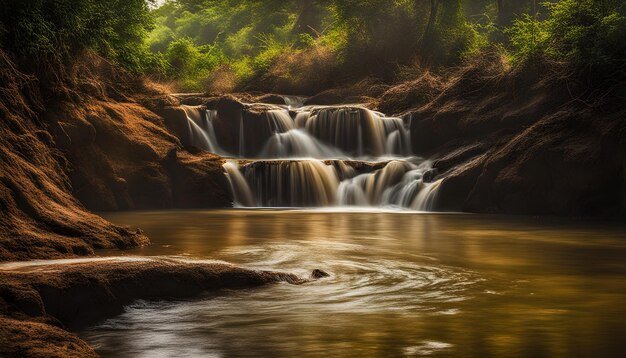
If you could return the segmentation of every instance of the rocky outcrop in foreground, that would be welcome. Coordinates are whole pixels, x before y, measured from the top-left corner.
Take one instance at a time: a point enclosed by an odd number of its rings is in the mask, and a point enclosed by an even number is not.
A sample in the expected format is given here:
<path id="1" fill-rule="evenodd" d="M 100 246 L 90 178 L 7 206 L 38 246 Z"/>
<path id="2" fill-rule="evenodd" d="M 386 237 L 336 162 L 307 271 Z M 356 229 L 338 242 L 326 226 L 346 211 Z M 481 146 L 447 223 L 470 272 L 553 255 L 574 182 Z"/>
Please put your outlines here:
<path id="1" fill-rule="evenodd" d="M 0 357 L 87 357 L 98 356 L 90 346 L 66 329 L 77 329 L 123 312 L 123 306 L 129 304 L 138 299 L 170 299 L 194 297 L 210 290 L 249 288 L 280 282 L 299 284 L 309 281 L 292 274 L 264 271 L 254 271 L 224 264 L 141 258 L 111 258 L 77 263 L 56 264 L 50 263 L 34 267 L 29 265 L 11 264 L 0 266 Z M 328 274 L 316 269 L 312 279 L 316 279 Z"/>

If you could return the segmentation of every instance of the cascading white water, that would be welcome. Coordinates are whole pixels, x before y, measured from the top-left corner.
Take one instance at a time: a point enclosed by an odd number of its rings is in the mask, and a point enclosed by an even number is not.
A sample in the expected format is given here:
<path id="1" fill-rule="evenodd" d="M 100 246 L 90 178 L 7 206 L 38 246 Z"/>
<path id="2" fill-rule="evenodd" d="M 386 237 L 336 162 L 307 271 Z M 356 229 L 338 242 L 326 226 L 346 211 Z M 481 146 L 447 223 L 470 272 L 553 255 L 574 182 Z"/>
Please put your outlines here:
<path id="1" fill-rule="evenodd" d="M 370 173 L 362 174 L 350 179 L 344 180 L 338 188 L 339 205 L 380 206 L 394 206 L 410 208 L 417 210 L 432 210 L 438 185 L 423 182 L 423 175 L 429 168 L 429 163 L 425 162 L 417 165 L 404 161 L 391 161 L 383 169 Z"/>
<path id="2" fill-rule="evenodd" d="M 285 102 L 285 103 L 289 109 L 295 109 L 303 107 L 306 99 L 306 97 L 294 96 L 282 96 Z"/>
<path id="3" fill-rule="evenodd" d="M 435 207 L 439 188 L 443 180 L 441 179 L 435 182 L 427 184 L 425 186 L 419 193 L 415 198 L 412 204 L 412 207 L 423 211 L 434 211 Z"/>
<path id="4" fill-rule="evenodd" d="M 220 147 L 218 143 L 213 124 L 213 121 L 217 114 L 217 111 L 213 110 L 207 110 L 202 106 L 193 106 L 181 105 L 181 107 L 185 113 L 187 121 L 187 131 L 186 135 L 180 135 L 183 144 L 222 155 L 227 155 Z"/>
<path id="5" fill-rule="evenodd" d="M 273 158 L 286 158 L 291 157 L 302 158 L 306 157 L 319 158 L 345 158 L 346 156 L 340 151 L 328 145 L 322 143 L 302 129 L 293 129 L 283 133 L 275 133 L 269 140 L 262 153 L 262 157 Z"/>
<path id="6" fill-rule="evenodd" d="M 227 177 L 231 185 L 231 189 L 234 197 L 234 201 L 236 206 L 246 206 L 248 207 L 257 206 L 251 191 L 245 179 L 240 172 L 236 164 L 228 160 L 223 166 L 226 172 Z"/>
<path id="7" fill-rule="evenodd" d="M 290 117 L 288 110 L 270 110 L 265 113 L 267 117 L 270 122 L 272 131 L 275 133 L 282 133 L 286 132 L 295 128 L 294 120 Z"/>
<path id="8" fill-rule="evenodd" d="M 380 113 L 359 107 L 312 107 L 303 109 L 296 116 L 296 124 L 299 128 L 303 128 L 313 136 L 342 150 L 358 157 L 368 156 L 397 155 L 406 155 L 410 154 L 409 132 L 401 118 L 387 117 Z"/>
<path id="9" fill-rule="evenodd" d="M 373 207 L 401 207 L 424 211 L 433 211 L 438 187 L 441 181 L 430 183 L 423 183 L 423 175 L 429 168 L 428 162 L 415 164 L 402 160 L 389 161 L 381 168 L 367 173 L 357 174 L 357 170 L 350 165 L 359 165 L 358 161 L 347 164 L 344 160 L 322 161 L 313 159 L 303 160 L 255 161 L 246 163 L 237 168 L 233 162 L 227 162 L 229 176 L 237 202 L 242 204 L 241 193 L 250 193 L 254 198 L 255 205 L 270 207 L 368 206 Z M 229 174 L 234 170 L 238 170 L 239 176 Z"/>
<path id="10" fill-rule="evenodd" d="M 289 160 L 272 162 L 258 161 L 242 166 L 241 171 L 246 181 L 246 185 L 250 185 L 258 203 L 262 206 L 275 207 L 304 207 L 327 206 L 335 205 L 337 188 L 339 184 L 337 173 L 332 165 L 328 165 L 318 160 L 311 160 L 293 161 Z"/>
<path id="11" fill-rule="evenodd" d="M 275 106 L 261 105 L 254 108 L 262 108 L 253 116 L 244 118 L 244 112 L 226 122 L 238 133 L 236 138 L 219 138 L 225 133 L 217 133 L 213 124 L 219 113 L 215 110 L 205 110 L 200 106 L 182 106 L 187 116 L 188 134 L 186 144 L 227 156 L 218 143 L 218 139 L 226 142 L 235 143 L 239 158 L 243 158 L 260 148 L 259 153 L 252 156 L 260 159 L 241 161 L 229 160 L 223 166 L 231 187 L 235 204 L 239 206 L 294 207 L 343 206 L 401 207 L 419 210 L 433 210 L 436 204 L 437 192 L 441 182 L 424 183 L 424 173 L 430 169 L 429 163 L 411 156 L 411 148 L 409 126 L 401 118 L 387 117 L 380 113 L 357 106 L 320 106 L 302 107 L 300 102 L 290 102 L 287 108 L 280 109 Z M 247 142 L 257 139 L 256 146 L 247 147 Z"/>

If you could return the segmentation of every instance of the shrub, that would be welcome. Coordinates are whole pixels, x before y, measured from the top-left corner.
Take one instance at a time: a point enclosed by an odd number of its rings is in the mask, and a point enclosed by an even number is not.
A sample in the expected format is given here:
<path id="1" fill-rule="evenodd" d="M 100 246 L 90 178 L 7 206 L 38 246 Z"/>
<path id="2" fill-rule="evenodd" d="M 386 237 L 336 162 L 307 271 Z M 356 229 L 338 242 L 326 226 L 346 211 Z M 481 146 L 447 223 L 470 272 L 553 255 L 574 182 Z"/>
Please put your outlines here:
<path id="1" fill-rule="evenodd" d="M 514 48 L 512 59 L 514 63 L 519 63 L 527 61 L 535 61 L 541 59 L 545 54 L 550 36 L 545 22 L 540 21 L 528 14 L 524 14 L 519 18 L 513 21 L 513 25 L 504 32 L 509 35 L 510 44 Z"/>

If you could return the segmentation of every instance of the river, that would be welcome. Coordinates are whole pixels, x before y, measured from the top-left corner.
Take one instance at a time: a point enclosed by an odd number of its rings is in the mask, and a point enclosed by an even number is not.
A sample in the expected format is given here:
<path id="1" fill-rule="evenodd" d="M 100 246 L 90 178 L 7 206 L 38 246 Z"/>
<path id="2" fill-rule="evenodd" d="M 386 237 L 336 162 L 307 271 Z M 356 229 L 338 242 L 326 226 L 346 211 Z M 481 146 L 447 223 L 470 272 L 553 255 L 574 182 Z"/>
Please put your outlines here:
<path id="1" fill-rule="evenodd" d="M 125 313 L 79 333 L 105 357 L 235 357 L 258 356 L 285 357 L 344 356 L 456 356 L 465 357 L 620 356 L 626 347 L 626 230 L 623 224 L 539 218 L 520 218 L 458 214 L 421 213 L 399 210 L 316 210 L 235 209 L 227 210 L 110 213 L 103 216 L 117 224 L 141 227 L 152 240 L 151 246 L 126 251 L 124 255 L 169 256 L 225 261 L 249 268 L 280 270 L 307 276 L 316 267 L 330 273 L 330 277 L 302 285 L 279 284 L 251 290 L 213 293 L 194 300 L 158 302 L 139 301 L 127 308 Z M 120 256 L 119 250 L 100 254 Z"/>

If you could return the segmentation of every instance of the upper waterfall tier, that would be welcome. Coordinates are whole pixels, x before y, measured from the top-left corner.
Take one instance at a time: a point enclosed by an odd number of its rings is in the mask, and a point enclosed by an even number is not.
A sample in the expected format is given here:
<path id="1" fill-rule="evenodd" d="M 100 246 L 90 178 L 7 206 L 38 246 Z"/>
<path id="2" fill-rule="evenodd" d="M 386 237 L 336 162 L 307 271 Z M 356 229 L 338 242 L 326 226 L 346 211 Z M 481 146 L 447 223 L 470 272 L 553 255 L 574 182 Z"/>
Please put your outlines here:
<path id="1" fill-rule="evenodd" d="M 358 105 L 342 106 L 313 106 L 299 107 L 295 105 L 247 104 L 228 99 L 224 99 L 206 106 L 182 106 L 185 113 L 185 125 L 177 125 L 175 131 L 183 145 L 213 152 L 224 156 L 236 158 L 305 158 L 328 159 L 353 158 L 372 158 L 384 156 L 410 156 L 411 150 L 408 125 L 401 118 L 389 117 Z"/>

